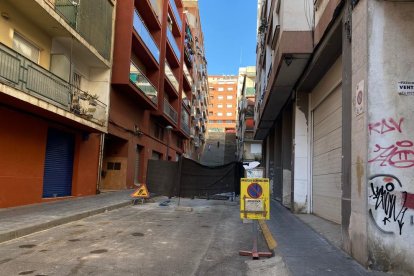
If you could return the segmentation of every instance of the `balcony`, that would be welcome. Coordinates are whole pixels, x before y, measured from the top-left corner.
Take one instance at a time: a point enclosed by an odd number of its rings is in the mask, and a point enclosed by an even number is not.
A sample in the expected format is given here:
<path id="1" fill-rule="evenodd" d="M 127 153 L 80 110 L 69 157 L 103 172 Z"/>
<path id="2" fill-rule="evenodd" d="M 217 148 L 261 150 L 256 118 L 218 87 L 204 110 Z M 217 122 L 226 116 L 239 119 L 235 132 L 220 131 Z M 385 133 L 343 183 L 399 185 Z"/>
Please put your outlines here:
<path id="1" fill-rule="evenodd" d="M 179 90 L 179 83 L 172 71 L 167 61 L 165 61 L 165 74 L 168 80 L 175 90 L 177 94 Z"/>
<path id="2" fill-rule="evenodd" d="M 183 106 L 181 114 L 181 128 L 189 137 L 190 133 L 189 119 L 190 115 L 189 114 Z"/>
<path id="3" fill-rule="evenodd" d="M 144 22 L 141 18 L 136 10 L 135 10 L 134 14 L 133 25 L 134 29 L 139 36 L 141 38 L 145 45 L 152 55 L 159 65 L 159 58 L 160 52 L 158 47 L 151 35 Z"/>
<path id="4" fill-rule="evenodd" d="M 176 110 L 172 107 L 166 98 L 164 98 L 164 114 L 169 118 L 176 124 L 177 124 L 178 119 L 178 115 Z"/>
<path id="5" fill-rule="evenodd" d="M 191 88 L 193 85 L 193 80 L 189 71 L 185 63 L 184 62 L 183 69 L 185 77 L 190 85 Z"/>
<path id="6" fill-rule="evenodd" d="M 175 38 L 173 34 L 169 28 L 167 28 L 167 35 L 168 41 L 178 61 L 179 61 L 181 56 L 179 48 L 176 42 Z"/>
<path id="7" fill-rule="evenodd" d="M 182 26 L 182 22 L 179 14 L 178 9 L 174 0 L 170 0 L 169 2 L 170 2 L 171 7 L 174 14 L 175 19 L 178 27 L 181 32 Z"/>
<path id="8" fill-rule="evenodd" d="M 103 103 L 97 100 L 97 96 L 93 96 L 88 93 L 74 87 L 64 80 L 11 49 L 0 43 L 0 82 L 51 104 L 85 119 L 89 120 L 102 126 L 106 125 L 106 114 L 107 106 Z"/>
<path id="9" fill-rule="evenodd" d="M 157 0 L 150 0 L 150 1 L 152 8 L 156 15 L 159 21 L 160 22 L 161 22 L 162 14 L 161 8 Z"/>
<path id="10" fill-rule="evenodd" d="M 157 105 L 158 103 L 158 92 L 154 85 L 149 81 L 143 73 L 135 64 L 131 62 L 130 67 L 130 74 L 129 78 L 131 83 L 132 83 L 142 92 L 144 96 L 150 100 L 153 104 Z"/>
<path id="11" fill-rule="evenodd" d="M 75 30 L 88 41 L 89 44 L 94 46 L 99 53 L 106 59 L 109 60 L 111 52 L 111 39 L 107 39 L 112 37 L 112 30 L 113 4 L 107 0 L 90 1 L 58 0 L 48 0 L 49 3 L 52 4 L 56 12 Z"/>

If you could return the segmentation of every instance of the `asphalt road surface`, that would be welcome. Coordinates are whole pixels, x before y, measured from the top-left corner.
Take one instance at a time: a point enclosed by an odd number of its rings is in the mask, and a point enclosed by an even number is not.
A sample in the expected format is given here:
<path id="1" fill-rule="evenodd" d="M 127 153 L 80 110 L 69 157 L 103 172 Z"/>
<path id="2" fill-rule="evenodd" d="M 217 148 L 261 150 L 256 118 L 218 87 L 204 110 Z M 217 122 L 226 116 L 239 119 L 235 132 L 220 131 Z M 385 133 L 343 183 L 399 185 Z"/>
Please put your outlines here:
<path id="1" fill-rule="evenodd" d="M 169 206 L 160 206 L 158 202 L 126 207 L 70 223 L 21 238 L 0 244 L 0 275 L 160 275 L 287 275 L 283 272 L 275 274 L 276 270 L 284 271 L 283 264 L 277 257 L 257 260 L 237 255 L 239 250 L 250 250 L 252 246 L 252 224 L 243 223 L 239 217 L 239 205 L 235 202 L 219 200 L 189 199 L 181 199 L 180 206 L 191 207 L 177 209 L 177 199 L 173 199 Z M 259 238 L 259 250 L 266 250 L 264 240 Z"/>

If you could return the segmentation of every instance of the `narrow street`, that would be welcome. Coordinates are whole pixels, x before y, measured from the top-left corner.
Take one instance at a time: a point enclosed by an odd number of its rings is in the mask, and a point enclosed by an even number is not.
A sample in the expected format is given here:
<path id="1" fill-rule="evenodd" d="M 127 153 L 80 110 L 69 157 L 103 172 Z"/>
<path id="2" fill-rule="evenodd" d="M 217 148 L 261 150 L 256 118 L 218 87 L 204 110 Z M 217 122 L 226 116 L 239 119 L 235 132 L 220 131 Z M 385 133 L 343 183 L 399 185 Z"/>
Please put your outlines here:
<path id="1" fill-rule="evenodd" d="M 252 224 L 243 224 L 239 216 L 239 204 L 226 200 L 181 199 L 180 206 L 186 206 L 177 209 L 177 199 L 173 198 L 167 206 L 159 206 L 163 198 L 157 198 L 156 202 L 129 206 L 66 224 L 1 244 L 0 249 L 0 275 L 200 275 L 266 275 L 266 269 L 272 269 L 275 273 L 276 258 L 253 261 L 248 257 L 238 256 L 239 249 L 250 250 L 252 245 L 251 238 Z M 264 241 L 259 238 L 259 250 L 267 249 Z M 283 271 L 283 264 L 279 263 Z"/>

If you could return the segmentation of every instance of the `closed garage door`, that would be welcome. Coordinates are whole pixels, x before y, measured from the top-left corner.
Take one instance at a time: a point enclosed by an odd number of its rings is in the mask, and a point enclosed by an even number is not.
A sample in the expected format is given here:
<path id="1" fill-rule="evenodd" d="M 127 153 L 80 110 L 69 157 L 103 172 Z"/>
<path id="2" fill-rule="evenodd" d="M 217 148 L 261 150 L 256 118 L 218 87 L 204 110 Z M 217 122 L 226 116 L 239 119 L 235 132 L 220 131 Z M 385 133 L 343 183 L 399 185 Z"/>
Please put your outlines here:
<path id="1" fill-rule="evenodd" d="M 313 186 L 312 190 L 313 200 L 313 212 L 317 215 L 334 222 L 341 223 L 341 200 L 342 148 L 342 96 L 341 85 L 333 90 L 313 111 Z"/>
<path id="2" fill-rule="evenodd" d="M 72 177 L 73 171 L 74 149 L 74 138 L 72 134 L 53 129 L 48 130 L 45 161 L 44 173 L 43 198 L 70 196 L 72 192 Z"/>

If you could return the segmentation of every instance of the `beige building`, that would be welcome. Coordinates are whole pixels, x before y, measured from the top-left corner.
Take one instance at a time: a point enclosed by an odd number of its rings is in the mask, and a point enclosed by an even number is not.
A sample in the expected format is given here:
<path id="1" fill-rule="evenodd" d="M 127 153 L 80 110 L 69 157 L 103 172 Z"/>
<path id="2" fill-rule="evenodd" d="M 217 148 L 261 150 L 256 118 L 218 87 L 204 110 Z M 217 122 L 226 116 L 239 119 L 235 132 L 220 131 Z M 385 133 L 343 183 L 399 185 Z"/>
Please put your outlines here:
<path id="1" fill-rule="evenodd" d="M 237 95 L 238 102 L 237 113 L 237 161 L 262 161 L 262 140 L 254 140 L 254 112 L 255 102 L 256 66 L 251 66 L 249 67 L 239 68 Z"/>
<path id="2" fill-rule="evenodd" d="M 61 198 L 95 194 L 100 177 L 102 138 L 108 127 L 108 112 L 112 57 L 114 10 L 116 2 L 106 0 L 86 1 L 5 0 L 0 2 L 0 161 L 2 168 L 0 174 L 0 207 L 6 207 L 47 201 L 51 198 Z"/>
<path id="3" fill-rule="evenodd" d="M 295 212 L 312 213 L 340 226 L 344 249 L 360 263 L 372 269 L 414 274 L 414 267 L 411 261 L 414 251 L 412 224 L 414 215 L 414 186 L 412 182 L 414 161 L 412 136 L 414 131 L 411 123 L 413 104 L 409 97 L 414 94 L 412 69 L 414 47 L 412 34 L 414 3 L 410 1 L 373 1 L 369 0 L 349 1 L 332 0 L 300 1 L 267 0 L 259 1 L 255 121 L 255 139 L 263 140 L 266 170 L 272 186 L 272 197 Z"/>
<path id="4" fill-rule="evenodd" d="M 191 140 L 190 147 L 187 154 L 191 158 L 199 161 L 205 144 L 208 118 L 208 105 L 209 97 L 207 71 L 207 63 L 204 46 L 204 37 L 202 29 L 201 20 L 198 3 L 198 0 L 183 0 L 184 10 L 187 23 L 190 28 L 187 30 L 184 44 L 185 52 L 185 58 L 191 58 L 194 63 L 190 74 L 193 81 L 191 104 Z"/>

